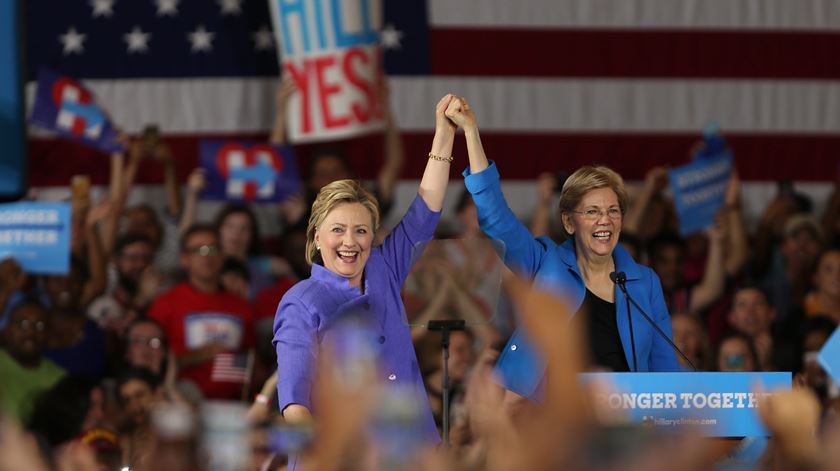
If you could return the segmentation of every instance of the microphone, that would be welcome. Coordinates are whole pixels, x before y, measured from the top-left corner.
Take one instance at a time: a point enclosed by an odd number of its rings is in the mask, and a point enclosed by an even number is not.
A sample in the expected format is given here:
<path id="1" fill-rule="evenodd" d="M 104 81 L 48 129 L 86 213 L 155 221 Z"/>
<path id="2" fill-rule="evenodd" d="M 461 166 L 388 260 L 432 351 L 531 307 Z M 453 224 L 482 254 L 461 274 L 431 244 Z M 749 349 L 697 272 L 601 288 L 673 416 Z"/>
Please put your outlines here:
<path id="1" fill-rule="evenodd" d="M 698 370 L 687 357 L 645 312 L 632 298 L 627 291 L 625 284 L 627 279 L 625 272 L 611 272 L 609 276 L 612 281 L 619 286 L 627 301 L 628 305 L 628 320 L 630 320 L 630 304 L 632 303 L 644 318 L 655 330 L 671 347 L 674 351 L 678 353 L 695 372 Z M 634 343 L 632 325 L 632 321 L 630 324 L 631 342 Z M 635 352 L 635 344 L 633 344 L 634 368 L 636 363 Z"/>

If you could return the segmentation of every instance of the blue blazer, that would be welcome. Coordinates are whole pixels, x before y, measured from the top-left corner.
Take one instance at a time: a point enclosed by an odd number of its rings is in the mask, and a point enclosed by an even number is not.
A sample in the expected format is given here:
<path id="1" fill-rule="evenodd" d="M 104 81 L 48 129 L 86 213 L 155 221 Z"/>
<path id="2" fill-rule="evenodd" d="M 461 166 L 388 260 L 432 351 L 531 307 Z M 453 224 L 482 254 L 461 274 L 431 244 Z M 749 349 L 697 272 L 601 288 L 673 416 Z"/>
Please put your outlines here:
<path id="1" fill-rule="evenodd" d="M 503 243 L 505 264 L 518 274 L 532 278 L 536 284 L 561 296 L 569 303 L 569 311 L 576 314 L 584 300 L 586 288 L 577 264 L 574 243 L 572 239 L 558 246 L 548 237 L 534 238 L 508 206 L 501 191 L 499 173 L 494 162 L 487 169 L 477 174 L 471 174 L 468 169 L 464 171 L 465 183 L 477 207 L 480 227 L 488 236 Z M 516 330 L 499 358 L 496 368 L 503 384 L 507 389 L 535 400 L 539 398 L 540 387 L 545 371 L 545 363 L 522 330 Z M 650 268 L 636 263 L 619 243 L 613 252 L 616 271 L 623 271 L 627 277 L 626 286 L 629 294 L 668 336 L 672 338 L 672 329 L 659 278 Z M 631 306 L 631 313 L 636 351 L 637 371 L 679 371 L 679 366 L 674 351 L 643 317 L 636 308 Z M 616 318 L 619 334 L 628 364 L 633 368 L 633 357 L 626 302 L 623 295 L 616 285 Z"/>

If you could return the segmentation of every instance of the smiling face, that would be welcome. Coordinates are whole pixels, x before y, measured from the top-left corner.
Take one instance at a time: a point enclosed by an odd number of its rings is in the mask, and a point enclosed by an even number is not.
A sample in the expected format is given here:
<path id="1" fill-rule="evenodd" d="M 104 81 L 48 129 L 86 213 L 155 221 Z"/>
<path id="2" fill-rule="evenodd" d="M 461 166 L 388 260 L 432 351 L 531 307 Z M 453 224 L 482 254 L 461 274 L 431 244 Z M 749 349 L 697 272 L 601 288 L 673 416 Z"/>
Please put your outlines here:
<path id="1" fill-rule="evenodd" d="M 604 187 L 591 190 L 585 194 L 573 212 L 563 211 L 562 216 L 563 223 L 567 232 L 575 238 L 575 244 L 578 251 L 584 250 L 587 256 L 610 256 L 618 242 L 621 229 L 622 219 L 618 197 L 612 189 Z"/>
<path id="2" fill-rule="evenodd" d="M 233 212 L 223 219 L 219 227 L 220 240 L 223 253 L 227 255 L 244 258 L 247 257 L 252 234 L 251 220 L 247 214 L 243 212 Z"/>
<path id="3" fill-rule="evenodd" d="M 343 203 L 338 205 L 329 212 L 315 233 L 315 242 L 320 252 L 325 268 L 350 280 L 351 285 L 360 286 L 363 272 L 369 256 L 374 237 L 374 230 L 373 217 L 369 210 L 360 203 Z"/>

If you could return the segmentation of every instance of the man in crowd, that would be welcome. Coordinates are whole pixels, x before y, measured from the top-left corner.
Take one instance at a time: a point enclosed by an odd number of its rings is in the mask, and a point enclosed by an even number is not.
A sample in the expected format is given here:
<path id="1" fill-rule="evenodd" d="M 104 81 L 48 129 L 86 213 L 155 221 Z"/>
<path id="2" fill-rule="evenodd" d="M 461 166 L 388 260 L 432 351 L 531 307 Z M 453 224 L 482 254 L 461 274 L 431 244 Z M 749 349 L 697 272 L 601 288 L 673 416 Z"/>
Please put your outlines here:
<path id="1" fill-rule="evenodd" d="M 194 381 L 207 398 L 235 399 L 240 396 L 246 370 L 242 353 L 253 345 L 253 312 L 247 301 L 234 294 L 223 291 L 221 283 L 222 259 L 217 231 L 212 225 L 198 224 L 188 228 L 181 240 L 180 247 L 181 252 L 180 261 L 186 272 L 186 281 L 175 286 L 155 300 L 147 314 L 161 325 L 177 358 L 181 378 Z"/>
<path id="2" fill-rule="evenodd" d="M 47 311 L 41 304 L 33 301 L 25 300 L 12 307 L 8 324 L 0 333 L 3 347 L 0 351 L 0 410 L 2 414 L 14 417 L 24 422 L 30 418 L 34 405 L 34 399 L 39 393 L 52 387 L 66 373 L 63 369 L 42 355 L 46 346 Z"/>

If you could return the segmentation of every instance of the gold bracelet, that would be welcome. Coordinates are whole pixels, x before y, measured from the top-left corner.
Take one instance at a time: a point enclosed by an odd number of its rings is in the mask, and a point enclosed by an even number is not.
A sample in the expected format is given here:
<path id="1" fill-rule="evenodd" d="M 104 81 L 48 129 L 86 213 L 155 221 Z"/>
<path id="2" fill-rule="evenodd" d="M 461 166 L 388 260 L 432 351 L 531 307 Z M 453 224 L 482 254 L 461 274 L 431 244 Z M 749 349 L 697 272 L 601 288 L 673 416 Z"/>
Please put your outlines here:
<path id="1" fill-rule="evenodd" d="M 454 156 L 445 157 L 439 156 L 429 152 L 428 156 L 430 159 L 448 163 L 450 163 L 454 160 Z"/>

